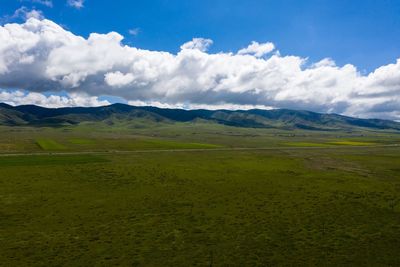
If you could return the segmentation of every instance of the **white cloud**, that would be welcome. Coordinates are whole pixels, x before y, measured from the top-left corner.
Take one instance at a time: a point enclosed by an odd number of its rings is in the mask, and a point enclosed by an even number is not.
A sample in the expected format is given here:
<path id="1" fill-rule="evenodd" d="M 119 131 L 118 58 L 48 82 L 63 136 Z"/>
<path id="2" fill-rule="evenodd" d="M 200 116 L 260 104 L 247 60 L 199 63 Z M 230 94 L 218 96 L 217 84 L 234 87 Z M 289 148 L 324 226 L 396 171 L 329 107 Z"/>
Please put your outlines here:
<path id="1" fill-rule="evenodd" d="M 84 7 L 84 0 L 68 0 L 67 3 L 70 6 L 77 9 L 80 9 Z"/>
<path id="2" fill-rule="evenodd" d="M 30 9 L 24 6 L 23 6 L 15 10 L 14 14 L 10 16 L 6 16 L 5 18 L 7 21 L 20 18 L 21 19 L 26 20 L 30 18 L 34 18 L 39 19 L 39 20 L 44 18 L 43 13 L 42 11 L 34 9 Z"/>
<path id="3" fill-rule="evenodd" d="M 39 19 L 43 19 L 44 17 L 42 11 L 33 9 L 34 10 L 27 11 L 25 14 L 25 18 L 27 19 L 32 18 Z"/>
<path id="4" fill-rule="evenodd" d="M 240 110 L 261 109 L 268 110 L 273 108 L 268 106 L 262 105 L 248 105 L 230 104 L 226 103 L 208 104 L 203 104 L 181 103 L 177 103 L 171 104 L 163 102 L 155 101 L 145 101 L 136 100 L 132 101 L 128 101 L 128 104 L 134 106 L 150 106 L 162 108 L 170 108 L 188 109 L 186 110 L 195 109 L 220 110 Z"/>
<path id="5" fill-rule="evenodd" d="M 38 93 L 49 91 L 66 91 L 70 94 L 85 94 L 92 97 L 103 95 L 112 95 L 124 98 L 131 103 L 146 103 L 190 108 L 203 107 L 220 107 L 235 108 L 268 107 L 303 109 L 321 112 L 332 112 L 361 117 L 374 117 L 400 119 L 400 61 L 378 68 L 370 74 L 363 75 L 352 65 L 337 66 L 332 59 L 325 59 L 313 64 L 307 64 L 307 59 L 296 56 L 285 56 L 275 53 L 268 57 L 263 57 L 274 50 L 273 45 L 251 43 L 247 50 L 237 54 L 220 52 L 216 54 L 206 52 L 212 41 L 208 39 L 197 38 L 183 45 L 177 54 L 140 49 L 122 44 L 123 36 L 115 32 L 104 34 L 93 33 L 87 38 L 75 35 L 49 20 L 39 20 L 31 17 L 25 23 L 0 26 L 0 88 L 8 89 L 19 88 Z"/>
<path id="6" fill-rule="evenodd" d="M 20 90 L 14 91 L 10 91 L 0 90 L 0 101 L 14 106 L 19 105 L 23 105 L 32 104 L 50 108 L 66 107 L 97 106 L 102 106 L 111 104 L 107 101 L 103 100 L 99 100 L 98 97 L 90 96 L 85 94 L 81 94 L 73 93 L 66 96 L 54 95 L 49 95 L 47 96 L 41 93 L 33 92 L 29 92 L 27 93 Z"/>
<path id="7" fill-rule="evenodd" d="M 53 7 L 53 1 L 51 0 L 20 0 L 20 2 L 28 2 L 40 4 L 48 7 Z"/>
<path id="8" fill-rule="evenodd" d="M 213 43 L 214 42 L 210 39 L 198 38 L 193 38 L 193 40 L 186 43 L 181 46 L 181 49 L 184 50 L 184 49 L 197 50 L 204 52 L 208 50 L 208 49 Z"/>
<path id="9" fill-rule="evenodd" d="M 135 36 L 139 34 L 140 30 L 140 28 L 132 28 L 134 29 L 130 29 L 128 32 L 129 34 Z"/>
<path id="10" fill-rule="evenodd" d="M 318 62 L 313 64 L 312 67 L 316 68 L 325 67 L 335 67 L 336 65 L 336 63 L 330 58 L 326 58 L 322 59 L 322 60 Z"/>
<path id="11" fill-rule="evenodd" d="M 114 87 L 122 87 L 130 84 L 134 79 L 134 78 L 133 74 L 130 73 L 124 74 L 119 71 L 115 72 L 112 72 L 105 74 L 105 81 L 109 86 Z"/>
<path id="12" fill-rule="evenodd" d="M 271 52 L 275 49 L 275 45 L 274 44 L 270 42 L 264 43 L 260 43 L 253 41 L 248 47 L 240 50 L 238 52 L 239 55 L 243 55 L 248 54 L 253 55 L 256 57 L 262 57 L 267 54 Z"/>
<path id="13" fill-rule="evenodd" d="M 33 0 L 34 3 L 38 3 L 44 5 L 48 7 L 53 7 L 53 3 L 52 0 Z"/>

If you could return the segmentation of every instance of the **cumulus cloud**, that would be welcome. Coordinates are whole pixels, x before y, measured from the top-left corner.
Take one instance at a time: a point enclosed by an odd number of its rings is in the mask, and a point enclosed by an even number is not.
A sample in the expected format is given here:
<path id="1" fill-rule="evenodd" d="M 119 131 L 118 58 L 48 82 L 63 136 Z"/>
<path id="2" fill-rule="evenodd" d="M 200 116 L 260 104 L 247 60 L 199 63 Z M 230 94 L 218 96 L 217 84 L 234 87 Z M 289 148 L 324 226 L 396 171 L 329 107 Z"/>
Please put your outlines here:
<path id="1" fill-rule="evenodd" d="M 39 19 L 43 19 L 44 17 L 42 11 L 33 9 L 31 10 L 29 10 L 23 11 L 24 17 L 26 19 L 32 18 Z"/>
<path id="2" fill-rule="evenodd" d="M 3 19 L 6 21 L 8 21 L 16 19 L 21 19 L 26 20 L 30 18 L 42 19 L 44 18 L 42 10 L 30 9 L 24 6 L 23 6 L 19 8 L 12 14 L 14 15 L 9 16 L 9 15 L 4 17 Z"/>
<path id="3" fill-rule="evenodd" d="M 2 90 L 0 93 L 0 101 L 14 106 L 19 105 L 23 105 L 32 104 L 50 108 L 66 107 L 97 106 L 102 106 L 111 104 L 105 100 L 99 100 L 98 97 L 90 96 L 85 94 L 81 94 L 73 93 L 66 96 L 54 95 L 55 94 L 47 96 L 41 93 L 33 92 L 25 92 L 21 90 L 11 91 Z"/>
<path id="4" fill-rule="evenodd" d="M 195 109 L 220 110 L 244 110 L 257 109 L 261 109 L 268 110 L 273 108 L 268 106 L 262 105 L 249 105 L 231 104 L 227 103 L 211 104 L 203 104 L 181 103 L 177 103 L 171 104 L 163 102 L 157 101 L 144 101 L 136 100 L 134 101 L 128 101 L 128 104 L 134 106 L 150 106 L 162 108 L 168 108 L 173 109 L 171 108 L 188 109 L 186 110 Z"/>
<path id="5" fill-rule="evenodd" d="M 48 91 L 66 91 L 71 95 L 76 94 L 91 97 L 110 95 L 121 97 L 132 103 L 144 103 L 162 106 L 193 108 L 202 107 L 253 108 L 251 107 L 304 109 L 320 112 L 332 112 L 354 116 L 400 119 L 400 60 L 381 67 L 366 75 L 361 74 L 353 64 L 339 66 L 331 59 L 325 59 L 311 64 L 304 58 L 292 55 L 283 56 L 278 53 L 270 53 L 276 48 L 272 43 L 261 44 L 253 42 L 246 48 L 234 53 L 208 53 L 207 50 L 213 40 L 197 38 L 182 45 L 178 53 L 145 50 L 122 44 L 123 36 L 115 32 L 104 34 L 93 33 L 87 38 L 73 34 L 50 20 L 30 18 L 25 23 L 0 25 L 0 88 L 9 89 L 22 88 L 34 93 L 40 93 Z"/>
<path id="6" fill-rule="evenodd" d="M 211 39 L 199 38 L 194 38 L 193 40 L 186 43 L 181 46 L 182 51 L 183 50 L 187 49 L 194 50 L 198 50 L 203 52 L 207 51 L 209 47 L 213 44 L 213 41 Z"/>
<path id="7" fill-rule="evenodd" d="M 84 0 L 68 0 L 67 3 L 70 6 L 77 9 L 80 9 L 84 7 Z"/>
<path id="8" fill-rule="evenodd" d="M 129 85 L 134 79 L 134 78 L 133 74 L 130 73 L 124 74 L 119 71 L 115 72 L 113 72 L 105 74 L 105 81 L 109 86 L 114 87 L 120 87 Z"/>
<path id="9" fill-rule="evenodd" d="M 273 43 L 269 42 L 265 43 L 261 43 L 261 44 L 255 41 L 253 41 L 248 47 L 240 50 L 238 52 L 239 55 L 243 55 L 248 54 L 253 55 L 256 57 L 263 57 L 263 56 L 268 54 L 274 50 L 275 49 L 275 45 Z"/>

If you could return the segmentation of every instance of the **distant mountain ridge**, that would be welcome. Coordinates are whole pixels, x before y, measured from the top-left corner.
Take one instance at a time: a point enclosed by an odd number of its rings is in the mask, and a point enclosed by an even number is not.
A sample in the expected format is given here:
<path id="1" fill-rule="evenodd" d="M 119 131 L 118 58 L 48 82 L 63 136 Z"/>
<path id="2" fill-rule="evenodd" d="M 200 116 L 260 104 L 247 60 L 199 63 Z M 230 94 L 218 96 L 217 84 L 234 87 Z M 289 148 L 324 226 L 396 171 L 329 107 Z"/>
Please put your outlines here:
<path id="1" fill-rule="evenodd" d="M 80 107 L 48 108 L 32 105 L 12 106 L 4 103 L 0 103 L 0 125 L 15 126 L 50 126 L 75 125 L 84 122 L 99 122 L 116 119 L 121 120 L 131 120 L 137 118 L 159 122 L 171 123 L 176 122 L 188 122 L 200 119 L 221 124 L 239 127 L 289 129 L 322 130 L 350 130 L 356 128 L 366 128 L 380 130 L 395 130 L 400 131 L 400 123 L 388 120 L 374 119 L 362 119 L 334 114 L 324 114 L 308 111 L 282 109 L 264 110 L 257 109 L 247 110 L 206 110 L 202 109 L 196 110 L 170 109 L 160 108 L 148 106 L 142 107 L 132 106 L 124 104 L 115 104 L 107 106 L 95 107 Z"/>

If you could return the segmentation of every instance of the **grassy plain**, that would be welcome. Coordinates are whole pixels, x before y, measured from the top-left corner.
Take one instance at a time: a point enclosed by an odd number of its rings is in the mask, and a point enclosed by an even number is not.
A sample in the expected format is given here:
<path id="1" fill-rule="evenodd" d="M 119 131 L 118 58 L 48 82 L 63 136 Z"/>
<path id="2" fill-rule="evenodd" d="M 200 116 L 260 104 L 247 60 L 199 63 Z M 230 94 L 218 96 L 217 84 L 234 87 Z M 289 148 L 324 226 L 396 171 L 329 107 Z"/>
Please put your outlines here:
<path id="1" fill-rule="evenodd" d="M 400 135 L 393 132 L 341 132 L 283 131 L 236 128 L 199 122 L 195 124 L 164 125 L 150 127 L 108 127 L 88 125 L 59 128 L 42 128 L 4 127 L 0 129 L 0 194 L 0 265 L 7 266 L 308 266 L 400 266 L 400 145 Z M 254 148 L 249 150 L 237 150 L 241 148 Z"/>
<path id="2" fill-rule="evenodd" d="M 49 150 L 47 151 L 56 150 L 63 150 L 67 148 L 63 145 L 51 139 L 37 139 L 36 142 L 39 147 L 43 150 Z"/>

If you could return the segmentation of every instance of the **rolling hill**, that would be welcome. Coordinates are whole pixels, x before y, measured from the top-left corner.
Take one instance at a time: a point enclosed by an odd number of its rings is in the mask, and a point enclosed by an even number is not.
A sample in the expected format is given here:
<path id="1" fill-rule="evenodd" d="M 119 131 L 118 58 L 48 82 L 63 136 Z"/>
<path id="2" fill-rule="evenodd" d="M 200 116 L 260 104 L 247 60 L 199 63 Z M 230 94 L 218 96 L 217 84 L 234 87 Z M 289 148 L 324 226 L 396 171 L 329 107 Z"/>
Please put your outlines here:
<path id="1" fill-rule="evenodd" d="M 362 119 L 334 114 L 324 114 L 307 111 L 301 111 L 284 109 L 264 110 L 257 109 L 249 110 L 198 110 L 166 109 L 154 107 L 139 107 L 122 104 L 114 104 L 109 106 L 95 107 L 82 107 L 48 108 L 32 105 L 12 106 L 4 103 L 0 103 L 0 125 L 15 126 L 51 126 L 74 125 L 84 122 L 108 122 L 111 126 L 114 120 L 123 121 L 127 121 L 137 119 L 148 120 L 154 122 L 170 123 L 195 121 L 199 119 L 226 125 L 239 127 L 262 128 L 318 130 L 349 130 L 359 128 L 379 130 L 393 130 L 400 131 L 400 123 L 388 120 L 374 119 Z"/>

